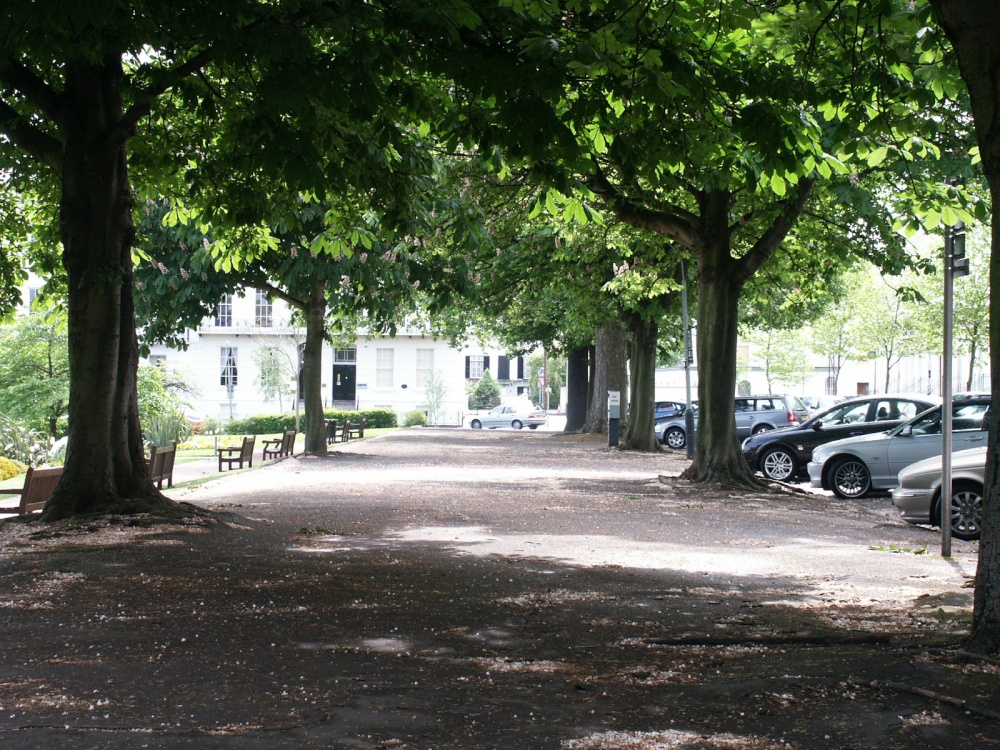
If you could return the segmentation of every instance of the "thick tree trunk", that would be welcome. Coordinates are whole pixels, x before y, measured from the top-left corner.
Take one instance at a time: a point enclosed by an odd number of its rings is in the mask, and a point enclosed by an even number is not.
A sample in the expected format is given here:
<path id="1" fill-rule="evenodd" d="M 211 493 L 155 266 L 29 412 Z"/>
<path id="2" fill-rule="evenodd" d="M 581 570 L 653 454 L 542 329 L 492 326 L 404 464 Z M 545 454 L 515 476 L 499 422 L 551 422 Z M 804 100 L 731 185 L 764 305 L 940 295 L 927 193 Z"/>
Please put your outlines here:
<path id="1" fill-rule="evenodd" d="M 993 207 L 990 276 L 991 283 L 990 326 L 991 385 L 994 401 L 990 412 L 984 508 L 971 636 L 966 646 L 971 650 L 984 653 L 1000 653 L 1000 405 L 995 394 L 1000 394 L 1000 213 L 996 210 L 1000 205 L 1000 47 L 995 43 L 1000 36 L 1000 5 L 990 0 L 931 0 L 944 30 L 954 46 L 963 79 L 969 90 L 977 138 L 984 171 L 989 187 Z"/>
<path id="2" fill-rule="evenodd" d="M 310 295 L 308 307 L 305 311 L 306 321 L 306 338 L 303 359 L 302 382 L 301 386 L 304 402 L 305 453 L 322 454 L 327 453 L 326 431 L 322 400 L 322 354 L 324 338 L 326 307 L 326 291 L 324 282 L 317 282 Z"/>
<path id="3" fill-rule="evenodd" d="M 134 235 L 124 137 L 116 132 L 122 116 L 120 89 L 122 74 L 120 60 L 110 60 L 102 64 L 77 63 L 67 66 L 65 118 L 60 122 L 63 143 L 62 190 L 60 216 L 64 263 L 68 274 L 68 323 L 70 386 L 67 451 L 63 476 L 41 518 L 51 520 L 82 514 L 114 512 L 176 512 L 178 506 L 158 492 L 148 479 L 138 410 L 136 379 L 138 356 L 132 289 L 133 278 L 131 252 Z"/>
<path id="4" fill-rule="evenodd" d="M 618 390 L 622 395 L 622 414 L 626 415 L 627 377 L 627 342 L 625 330 L 620 322 L 614 321 L 606 324 L 597 331 L 594 359 L 594 372 L 592 384 L 592 394 L 584 427 L 584 432 L 593 433 L 607 433 L 608 390 Z"/>
<path id="5" fill-rule="evenodd" d="M 758 488 L 760 484 L 754 479 L 742 454 L 736 432 L 734 409 L 737 374 L 737 351 L 739 302 L 743 284 L 732 271 L 728 244 L 720 243 L 699 256 L 698 270 L 697 349 L 698 371 L 698 417 L 694 460 L 681 476 L 686 479 L 702 482 L 729 484 Z"/>
<path id="6" fill-rule="evenodd" d="M 654 433 L 656 351 L 658 336 L 658 324 L 654 321 L 645 321 L 636 315 L 630 316 L 629 327 L 631 343 L 631 356 L 629 360 L 630 382 L 629 415 L 627 427 L 620 445 L 625 449 L 654 452 L 660 449 Z"/>
<path id="7" fill-rule="evenodd" d="M 567 358 L 567 391 L 566 422 L 563 432 L 580 432 L 586 423 L 589 379 L 588 360 L 589 349 L 585 347 L 569 351 Z"/>

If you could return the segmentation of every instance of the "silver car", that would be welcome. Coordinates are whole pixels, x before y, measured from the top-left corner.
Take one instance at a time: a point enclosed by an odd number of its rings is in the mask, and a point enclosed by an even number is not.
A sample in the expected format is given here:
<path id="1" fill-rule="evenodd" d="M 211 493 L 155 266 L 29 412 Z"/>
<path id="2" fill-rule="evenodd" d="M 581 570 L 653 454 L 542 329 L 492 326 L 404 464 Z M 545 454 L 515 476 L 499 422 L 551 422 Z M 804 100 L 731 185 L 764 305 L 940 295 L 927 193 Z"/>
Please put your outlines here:
<path id="1" fill-rule="evenodd" d="M 546 423 L 546 412 L 539 407 L 527 404 L 500 405 L 483 415 L 473 415 L 469 421 L 469 426 L 473 429 L 510 427 L 514 429 L 520 429 L 525 426 L 534 429 Z"/>
<path id="2" fill-rule="evenodd" d="M 952 453 L 952 472 L 951 527 L 953 537 L 964 540 L 978 539 L 981 531 L 986 457 L 986 446 Z M 899 486 L 892 491 L 892 502 L 899 510 L 903 520 L 912 524 L 940 525 L 941 507 L 942 462 L 938 455 L 915 463 L 903 469 L 899 474 Z"/>
<path id="3" fill-rule="evenodd" d="M 741 439 L 767 431 L 800 424 L 808 418 L 808 409 L 797 396 L 768 394 L 764 395 L 736 397 L 734 407 L 737 436 Z M 687 430 L 684 412 L 671 419 L 657 421 L 654 426 L 654 431 L 659 442 L 675 449 L 684 448 L 687 442 Z M 695 426 L 697 430 L 697 407 L 694 403 Z"/>
<path id="4" fill-rule="evenodd" d="M 888 490 L 897 486 L 900 471 L 911 464 L 933 456 L 940 456 L 942 450 L 941 407 L 937 406 L 922 413 L 890 431 L 835 441 L 817 448 L 807 468 L 812 486 L 834 491 L 837 496 L 847 499 L 864 497 L 872 490 Z M 953 450 L 963 450 L 985 445 L 987 440 L 986 422 L 990 404 L 990 395 L 966 395 L 955 396 L 953 407 Z"/>

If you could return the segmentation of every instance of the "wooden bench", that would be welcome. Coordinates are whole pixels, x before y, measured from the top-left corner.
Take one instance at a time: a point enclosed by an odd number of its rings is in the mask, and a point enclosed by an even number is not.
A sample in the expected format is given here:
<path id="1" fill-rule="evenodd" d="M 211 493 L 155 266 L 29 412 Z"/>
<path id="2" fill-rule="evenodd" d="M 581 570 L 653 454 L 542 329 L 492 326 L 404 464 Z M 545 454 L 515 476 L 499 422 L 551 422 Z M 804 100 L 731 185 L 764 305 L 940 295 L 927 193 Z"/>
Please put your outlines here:
<path id="1" fill-rule="evenodd" d="M 327 430 L 327 445 L 343 440 L 343 430 L 337 419 L 325 419 Z"/>
<path id="2" fill-rule="evenodd" d="M 245 463 L 248 467 L 252 467 L 253 453 L 256 436 L 244 437 L 244 438 L 241 446 L 226 447 L 218 449 L 219 464 L 219 471 L 223 471 L 223 463 L 227 464 L 227 469 L 232 469 L 234 464 L 239 468 L 243 468 Z"/>
<path id="3" fill-rule="evenodd" d="M 297 432 L 293 429 L 284 431 L 282 437 L 263 441 L 263 460 L 267 460 L 271 458 L 278 458 L 292 455 Z"/>
<path id="4" fill-rule="evenodd" d="M 166 480 L 168 488 L 172 486 L 172 475 L 178 442 L 174 441 L 169 447 L 150 446 L 150 455 L 147 461 L 147 468 L 151 481 L 157 484 L 158 489 L 162 489 L 164 480 Z"/>
<path id="5" fill-rule="evenodd" d="M 346 443 L 351 437 L 360 439 L 364 437 L 364 432 L 366 424 L 365 418 L 361 418 L 358 422 L 347 421 L 345 428 L 343 439 Z"/>
<path id="6" fill-rule="evenodd" d="M 52 494 L 63 472 L 63 467 L 34 468 L 29 466 L 26 474 L 24 487 L 20 489 L 6 489 L 0 490 L 0 495 L 20 495 L 20 503 L 16 506 L 6 507 L 0 506 L 0 513 L 15 513 L 22 515 L 35 512 L 43 508 Z"/>

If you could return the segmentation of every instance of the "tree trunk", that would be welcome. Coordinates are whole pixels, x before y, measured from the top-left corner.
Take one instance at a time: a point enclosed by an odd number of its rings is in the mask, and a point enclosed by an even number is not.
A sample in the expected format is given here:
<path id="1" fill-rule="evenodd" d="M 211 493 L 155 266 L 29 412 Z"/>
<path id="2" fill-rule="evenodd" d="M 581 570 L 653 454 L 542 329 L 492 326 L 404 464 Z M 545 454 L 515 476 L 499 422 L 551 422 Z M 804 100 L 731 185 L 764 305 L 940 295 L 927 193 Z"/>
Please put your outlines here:
<path id="1" fill-rule="evenodd" d="M 1000 47 L 995 42 L 1000 36 L 1000 6 L 991 0 L 931 0 L 944 30 L 954 47 L 963 79 L 969 90 L 978 144 L 993 207 L 990 270 L 991 291 L 989 331 L 991 366 L 991 384 L 994 400 L 990 413 L 983 520 L 975 594 L 972 631 L 966 646 L 970 650 L 983 653 L 1000 653 L 1000 407 L 996 394 L 1000 394 L 1000 213 L 996 209 L 1000 204 Z"/>
<path id="2" fill-rule="evenodd" d="M 974 334 L 970 343 L 970 349 L 969 366 L 966 391 L 968 392 L 972 392 L 974 383 L 974 377 L 975 365 L 977 354 L 977 347 L 976 342 L 978 338 L 978 327 L 976 327 Z"/>
<path id="3" fill-rule="evenodd" d="M 63 259 L 68 275 L 68 323 L 70 386 L 67 451 L 63 475 L 41 518 L 51 520 L 82 514 L 116 512 L 177 512 L 177 505 L 158 492 L 149 480 L 145 461 L 137 398 L 138 345 L 136 340 L 131 249 L 135 237 L 124 137 L 116 132 L 122 116 L 120 90 L 122 75 L 120 59 L 108 59 L 102 64 L 76 63 L 66 66 L 64 118 L 59 122 L 63 148 L 60 218 Z"/>
<path id="4" fill-rule="evenodd" d="M 323 343 L 325 339 L 326 291 L 324 282 L 317 282 L 310 295 L 308 307 L 305 311 L 306 321 L 306 339 L 304 349 L 301 387 L 304 401 L 304 426 L 305 438 L 304 449 L 306 453 L 323 455 L 327 453 L 326 430 L 322 399 L 322 357 Z"/>
<path id="5" fill-rule="evenodd" d="M 658 336 L 658 324 L 654 321 L 644 321 L 637 315 L 631 315 L 629 322 L 629 329 L 632 346 L 629 362 L 631 376 L 630 381 L 629 416 L 627 425 L 621 445 L 625 449 L 653 452 L 660 451 L 654 432 L 656 352 Z"/>
<path id="6" fill-rule="evenodd" d="M 590 433 L 607 433 L 608 390 L 616 390 L 623 394 L 627 394 L 627 345 L 625 329 L 619 321 L 613 321 L 606 324 L 597 331 L 594 360 L 594 373 L 592 383 L 592 395 L 589 406 L 584 431 Z M 623 398 L 622 413 L 627 414 Z"/>
<path id="7" fill-rule="evenodd" d="M 698 411 L 694 461 L 682 474 L 683 478 L 699 482 L 733 484 L 755 488 L 762 486 L 753 476 L 743 456 L 737 436 L 734 413 L 737 370 L 738 311 L 743 284 L 731 268 L 733 263 L 727 242 L 719 240 L 698 256 L 697 350 L 698 372 Z"/>
<path id="8" fill-rule="evenodd" d="M 563 432 L 578 432 L 582 430 L 586 421 L 587 413 L 587 402 L 589 378 L 588 363 L 588 347 L 571 350 L 567 357 L 567 391 L 566 422 Z"/>

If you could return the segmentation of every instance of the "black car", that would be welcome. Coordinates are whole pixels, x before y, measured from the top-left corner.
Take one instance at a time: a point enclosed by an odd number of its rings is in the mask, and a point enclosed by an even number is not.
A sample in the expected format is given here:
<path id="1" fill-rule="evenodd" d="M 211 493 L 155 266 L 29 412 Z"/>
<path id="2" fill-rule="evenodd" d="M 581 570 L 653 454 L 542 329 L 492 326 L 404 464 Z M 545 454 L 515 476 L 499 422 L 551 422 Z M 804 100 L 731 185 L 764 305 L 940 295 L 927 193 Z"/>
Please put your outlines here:
<path id="1" fill-rule="evenodd" d="M 804 475 L 815 447 L 839 439 L 889 430 L 921 412 L 939 403 L 938 398 L 931 396 L 890 395 L 857 397 L 838 404 L 825 410 L 798 426 L 755 434 L 745 440 L 742 445 L 743 453 L 752 471 L 759 471 L 769 478 L 782 481 L 792 480 L 799 475 Z"/>

